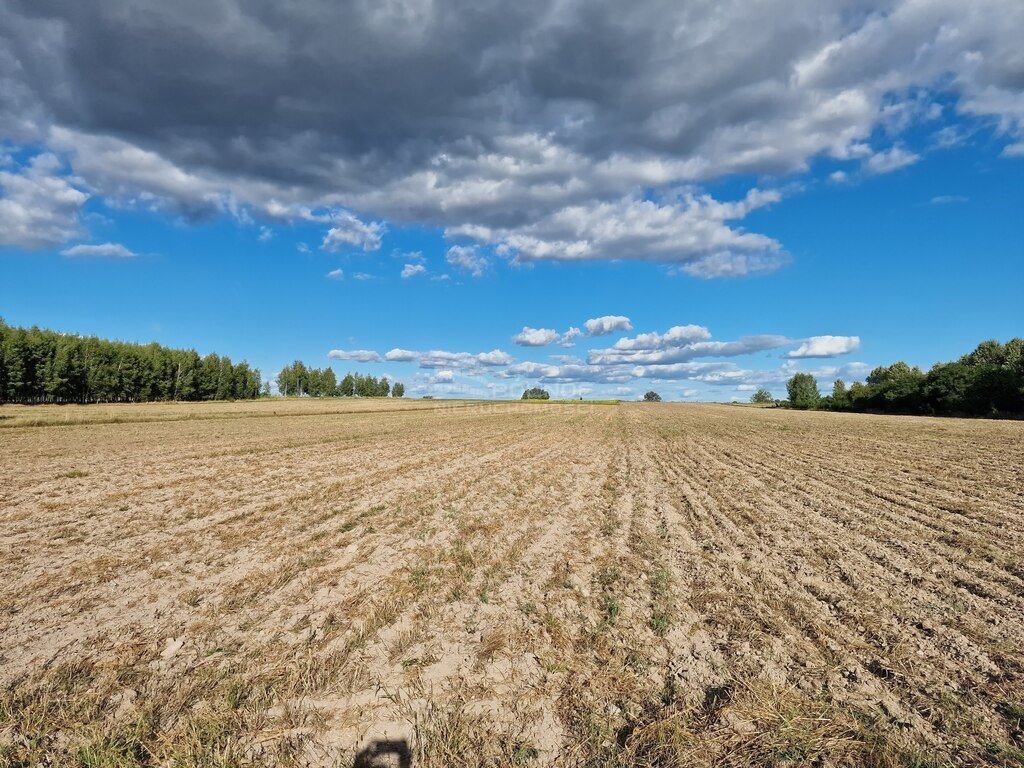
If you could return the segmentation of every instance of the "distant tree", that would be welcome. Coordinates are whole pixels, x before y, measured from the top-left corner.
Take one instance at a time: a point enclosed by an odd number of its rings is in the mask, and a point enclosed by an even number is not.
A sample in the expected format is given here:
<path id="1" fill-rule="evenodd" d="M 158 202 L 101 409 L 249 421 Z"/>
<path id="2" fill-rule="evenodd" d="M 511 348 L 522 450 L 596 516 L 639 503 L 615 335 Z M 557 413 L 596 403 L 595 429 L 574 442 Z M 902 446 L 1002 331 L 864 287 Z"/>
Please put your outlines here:
<path id="1" fill-rule="evenodd" d="M 405 392 L 405 388 L 403 383 L 399 382 L 395 382 L 393 386 L 392 385 L 391 396 L 394 398 L 400 398 L 404 397 Z"/>
<path id="2" fill-rule="evenodd" d="M 849 404 L 849 395 L 845 383 L 842 379 L 838 379 L 833 382 L 832 401 L 833 407 L 839 409 L 846 408 Z"/>
<path id="3" fill-rule="evenodd" d="M 819 403 L 820 395 L 816 381 L 812 375 L 805 373 L 797 373 L 787 381 L 787 390 L 790 407 L 801 409 L 815 408 Z"/>
<path id="4" fill-rule="evenodd" d="M 382 397 L 388 397 L 390 393 L 391 389 L 390 384 L 387 377 L 382 377 L 377 388 L 377 396 Z"/>
<path id="5" fill-rule="evenodd" d="M 757 404 L 768 404 L 774 402 L 774 398 L 770 391 L 763 388 L 759 389 L 751 395 L 751 402 Z"/>
<path id="6" fill-rule="evenodd" d="M 338 394 L 341 396 L 353 397 L 355 393 L 355 379 L 351 373 L 346 373 L 338 387 Z"/>
<path id="7" fill-rule="evenodd" d="M 661 402 L 662 400 L 661 396 L 653 390 L 645 393 L 643 397 L 643 401 L 648 402 Z"/>
<path id="8" fill-rule="evenodd" d="M 155 343 L 143 345 L 61 333 L 38 328 L 13 328 L 0 321 L 0 402 L 39 403 L 135 402 L 139 401 L 233 399 L 255 396 L 259 374 L 244 362 L 234 365 L 229 358 L 211 354 L 201 360 L 194 350 L 171 349 Z"/>
<path id="9" fill-rule="evenodd" d="M 521 399 L 526 400 L 546 400 L 550 399 L 549 393 L 543 389 L 538 387 L 534 387 L 525 390 Z"/>
<path id="10" fill-rule="evenodd" d="M 337 395 L 337 382 L 334 370 L 328 367 L 323 370 L 320 375 L 320 396 L 332 397 Z"/>

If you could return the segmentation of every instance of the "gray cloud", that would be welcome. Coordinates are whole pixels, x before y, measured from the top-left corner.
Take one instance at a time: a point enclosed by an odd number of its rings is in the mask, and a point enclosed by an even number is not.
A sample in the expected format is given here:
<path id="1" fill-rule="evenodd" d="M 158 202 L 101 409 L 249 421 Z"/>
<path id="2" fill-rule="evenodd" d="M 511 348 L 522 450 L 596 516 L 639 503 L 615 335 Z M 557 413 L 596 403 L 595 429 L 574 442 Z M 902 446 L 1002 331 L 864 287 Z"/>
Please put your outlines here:
<path id="1" fill-rule="evenodd" d="M 774 269 L 787 261 L 782 243 L 740 226 L 749 212 L 779 197 L 756 189 L 741 202 L 717 202 L 691 187 L 729 174 L 803 172 L 817 156 L 862 163 L 866 172 L 887 172 L 917 159 L 897 135 L 917 122 L 941 119 L 920 88 L 947 91 L 956 111 L 988 123 L 1006 140 L 1005 155 L 1024 154 L 1024 91 L 1019 52 L 1024 6 L 1015 0 L 862 0 L 770 0 L 755 12 L 739 0 L 544 3 L 483 1 L 469 12 L 458 4 L 316 0 L 295 4 L 258 0 L 114 0 L 97 4 L 63 0 L 11 0 L 0 7 L 0 138 L 66 154 L 89 193 L 144 206 L 169 206 L 191 218 L 219 214 L 317 221 L 325 226 L 324 248 L 379 248 L 383 222 L 429 224 L 518 260 L 641 259 L 673 263 L 695 277 L 727 277 Z M 36 247 L 76 237 L 73 203 L 32 238 L 9 234 L 24 212 L 0 209 L 5 242 Z"/>

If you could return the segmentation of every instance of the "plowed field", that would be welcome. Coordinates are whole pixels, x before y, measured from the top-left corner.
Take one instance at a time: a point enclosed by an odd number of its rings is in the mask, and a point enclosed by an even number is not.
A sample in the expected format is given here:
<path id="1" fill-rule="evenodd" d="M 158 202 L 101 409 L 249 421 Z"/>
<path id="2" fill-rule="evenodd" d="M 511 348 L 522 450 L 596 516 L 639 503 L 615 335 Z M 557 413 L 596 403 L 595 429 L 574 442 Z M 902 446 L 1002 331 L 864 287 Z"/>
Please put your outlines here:
<path id="1" fill-rule="evenodd" d="M 0 661 L 0 765 L 398 765 L 679 766 L 724 765 L 1020 765 L 1024 758 L 1024 423 L 810 413 L 731 406 L 652 404 L 589 405 L 274 401 L 245 404 L 0 409 Z"/>

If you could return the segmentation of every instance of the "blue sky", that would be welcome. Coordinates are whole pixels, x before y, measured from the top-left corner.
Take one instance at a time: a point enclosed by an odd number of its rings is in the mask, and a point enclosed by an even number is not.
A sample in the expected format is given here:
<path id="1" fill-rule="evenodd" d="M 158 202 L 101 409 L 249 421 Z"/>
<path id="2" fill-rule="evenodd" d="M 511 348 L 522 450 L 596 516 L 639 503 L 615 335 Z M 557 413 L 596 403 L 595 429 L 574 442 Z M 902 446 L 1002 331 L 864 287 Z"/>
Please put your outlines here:
<path id="1" fill-rule="evenodd" d="M 296 90 L 285 82 L 269 107 L 256 92 L 224 112 L 216 95 L 245 92 L 233 78 L 268 66 L 247 48 L 217 50 L 199 11 L 182 47 L 210 60 L 143 61 L 137 78 L 160 85 L 157 71 L 179 71 L 186 106 L 169 110 L 169 97 L 109 79 L 114 63 L 87 41 L 121 35 L 142 50 L 145 36 L 122 13 L 81 21 L 70 41 L 32 47 L 25 43 L 75 22 L 75 9 L 39 17 L 27 6 L 9 10 L 4 64 L 17 60 L 15 97 L 0 102 L 0 311 L 8 323 L 213 351 L 256 364 L 268 379 L 292 359 L 402 379 L 411 395 L 513 397 L 537 383 L 560 395 L 637 397 L 653 387 L 668 399 L 743 400 L 759 385 L 781 394 L 792 371 L 813 371 L 823 387 L 900 359 L 923 367 L 957 357 L 983 339 L 1024 335 L 1024 98 L 1012 34 L 943 3 L 920 3 L 862 17 L 825 18 L 795 43 L 751 32 L 750 46 L 769 63 L 751 67 L 742 48 L 707 66 L 709 84 L 729 75 L 728 109 L 701 89 L 658 87 L 627 109 L 621 96 L 637 85 L 587 67 L 591 85 L 539 83 L 521 70 L 568 65 L 511 47 L 509 69 L 466 80 L 453 95 L 444 57 L 422 40 L 403 61 L 370 62 L 396 77 L 390 100 L 350 106 L 346 93 L 308 96 L 321 110 L 282 112 L 281 100 Z M 552 50 L 612 48 L 650 81 L 657 57 L 582 25 Z M 436 98 L 424 107 L 409 93 L 402 101 L 420 122 L 405 124 L 393 112 L 407 72 L 416 70 Z M 490 62 L 499 48 L 485 29 L 461 29 L 467 59 Z M 868 40 L 887 36 L 918 55 L 879 64 Z M 499 83 L 508 114 L 496 125 L 492 109 L 466 108 L 466 93 L 487 102 Z M 366 29 L 395 45 L 402 21 L 371 19 Z M 535 35 L 554 34 L 532 16 L 514 20 Z M 48 95 L 60 86 L 77 94 L 71 106 Z M 608 334 L 588 333 L 586 321 L 607 318 Z M 341 57 L 323 64 L 343 73 L 357 65 Z M 655 34 L 655 17 L 640 16 L 636 29 Z M 284 59 L 284 78 L 304 65 Z"/>

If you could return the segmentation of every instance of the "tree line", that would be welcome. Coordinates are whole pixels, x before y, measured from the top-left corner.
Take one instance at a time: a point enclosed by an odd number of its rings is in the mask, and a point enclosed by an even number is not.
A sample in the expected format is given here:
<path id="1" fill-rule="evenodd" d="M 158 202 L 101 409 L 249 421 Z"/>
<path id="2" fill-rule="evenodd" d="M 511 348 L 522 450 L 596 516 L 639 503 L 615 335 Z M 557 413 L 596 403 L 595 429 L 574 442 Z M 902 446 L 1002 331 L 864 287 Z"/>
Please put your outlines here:
<path id="1" fill-rule="evenodd" d="M 902 362 L 875 368 L 863 382 L 854 382 L 848 387 L 841 379 L 834 382 L 832 394 L 821 396 L 814 376 L 804 373 L 793 376 L 786 385 L 790 407 L 905 414 L 1000 417 L 1024 416 L 1024 339 L 1015 338 L 1004 344 L 994 340 L 982 342 L 971 352 L 952 362 L 937 364 L 926 372 Z"/>
<path id="2" fill-rule="evenodd" d="M 329 367 L 318 369 L 307 366 L 302 361 L 294 361 L 291 365 L 285 366 L 277 376 L 278 389 L 281 395 L 291 396 L 336 397 L 340 396 L 379 397 L 403 397 L 405 393 L 404 385 L 400 382 L 390 383 L 386 377 L 379 378 L 367 375 L 347 373 L 338 383 L 335 372 Z"/>
<path id="3" fill-rule="evenodd" d="M 260 393 L 260 371 L 243 362 L 235 364 L 227 357 L 210 354 L 202 357 L 194 350 L 173 349 L 154 343 L 145 345 L 55 332 L 45 329 L 12 327 L 0 320 L 0 403 L 50 403 L 138 402 L 160 400 L 224 400 L 257 398 Z"/>

